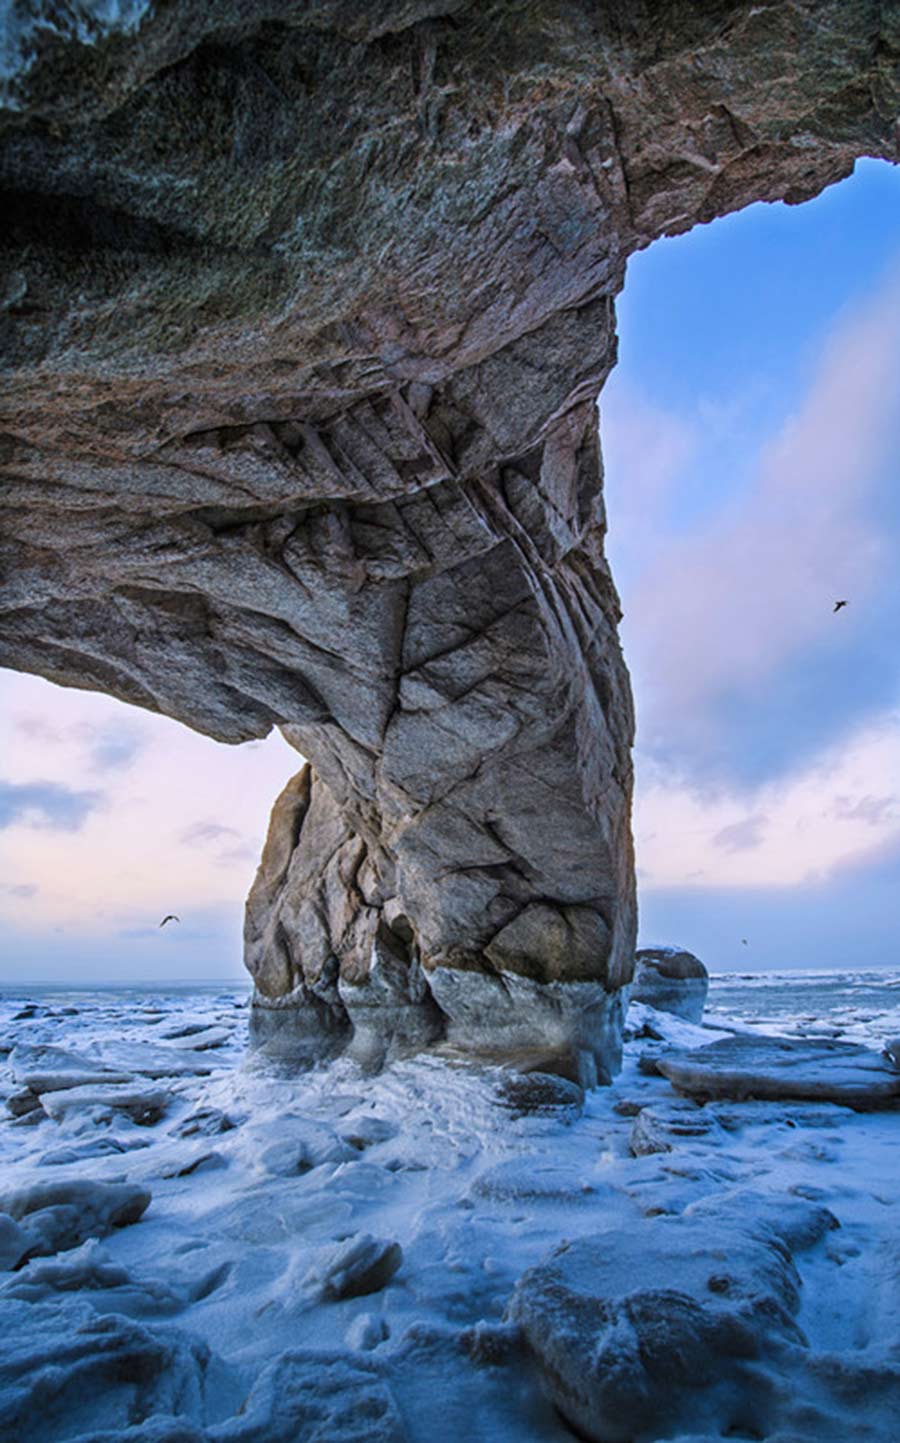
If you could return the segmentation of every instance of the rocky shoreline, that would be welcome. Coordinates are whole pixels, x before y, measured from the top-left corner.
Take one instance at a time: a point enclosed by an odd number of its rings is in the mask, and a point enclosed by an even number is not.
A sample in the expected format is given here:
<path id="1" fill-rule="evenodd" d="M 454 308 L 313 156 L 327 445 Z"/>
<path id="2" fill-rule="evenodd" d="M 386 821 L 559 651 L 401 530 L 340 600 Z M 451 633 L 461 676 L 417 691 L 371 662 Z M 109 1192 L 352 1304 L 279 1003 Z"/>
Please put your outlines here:
<path id="1" fill-rule="evenodd" d="M 900 1320 L 895 1307 L 899 1070 L 874 1046 L 851 1053 L 879 1078 L 878 1111 L 858 1111 L 826 1096 L 846 1083 L 848 1060 L 802 1038 L 766 1037 L 720 1018 L 701 1026 L 638 1002 L 629 1011 L 622 1070 L 612 1085 L 585 1092 L 570 1080 L 473 1061 L 440 1046 L 367 1075 L 348 1055 L 300 1074 L 275 1058 L 245 1051 L 247 1011 L 237 994 L 183 994 L 144 1002 L 111 991 L 71 1009 L 36 1000 L 27 1008 L 0 998 L 7 1121 L 1 1125 L 0 1322 L 15 1343 L 0 1365 L 0 1425 L 24 1443 L 295 1443 L 297 1436 L 337 1443 L 455 1443 L 460 1438 L 560 1443 L 578 1433 L 595 1440 L 761 1438 L 793 1443 L 852 1438 L 883 1443 L 900 1400 Z M 818 1061 L 817 1099 L 739 1097 L 740 1087 L 703 1104 L 676 1093 L 663 1071 L 714 1057 L 752 1045 L 757 1078 L 763 1054 Z M 154 1092 L 152 1109 L 135 1108 L 134 1096 Z"/>

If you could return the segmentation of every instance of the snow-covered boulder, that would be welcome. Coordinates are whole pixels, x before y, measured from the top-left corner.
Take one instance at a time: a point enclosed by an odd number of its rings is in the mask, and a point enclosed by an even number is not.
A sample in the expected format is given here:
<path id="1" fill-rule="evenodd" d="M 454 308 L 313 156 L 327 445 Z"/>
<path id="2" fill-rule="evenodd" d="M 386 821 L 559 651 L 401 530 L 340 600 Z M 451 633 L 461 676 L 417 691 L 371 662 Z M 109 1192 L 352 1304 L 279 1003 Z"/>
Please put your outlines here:
<path id="1" fill-rule="evenodd" d="M 720 1039 L 695 1051 L 665 1053 L 654 1058 L 655 1068 L 680 1092 L 699 1099 L 738 1099 L 828 1101 L 861 1110 L 900 1106 L 900 1071 L 884 1056 L 857 1044 L 827 1039 L 803 1039 L 743 1034 Z"/>
<path id="2" fill-rule="evenodd" d="M 723 1132 L 715 1116 L 709 1111 L 692 1102 L 676 1100 L 652 1104 L 641 1109 L 632 1125 L 629 1147 L 634 1157 L 670 1152 L 676 1148 L 696 1142 L 708 1143 L 715 1134 Z"/>
<path id="3" fill-rule="evenodd" d="M 204 1418 L 207 1392 L 214 1395 L 221 1382 L 204 1343 L 170 1329 L 152 1330 L 131 1319 L 113 1313 L 102 1316 L 80 1299 L 56 1297 L 47 1303 L 0 1299 L 0 1326 L 5 1345 L 0 1356 L 0 1436 L 16 1443 L 48 1443 L 48 1439 L 111 1440 L 141 1438 L 159 1443 L 166 1438 L 183 1443 L 208 1436 L 192 1429 L 190 1417 Z"/>
<path id="4" fill-rule="evenodd" d="M 564 1244 L 520 1279 L 509 1305 L 508 1319 L 519 1324 L 551 1400 L 582 1437 L 601 1443 L 630 1443 L 635 1438 L 671 1437 L 687 1430 L 713 1436 L 768 1436 L 770 1394 L 780 1372 L 779 1351 L 805 1342 L 793 1318 L 799 1305 L 799 1279 L 783 1238 L 764 1224 L 748 1229 L 731 1217 L 712 1214 L 696 1218 L 657 1217 Z"/>
<path id="5" fill-rule="evenodd" d="M 337 1301 L 347 1298 L 367 1295 L 381 1290 L 388 1284 L 402 1263 L 403 1252 L 399 1242 L 375 1239 L 367 1234 L 361 1234 L 321 1250 L 304 1279 L 304 1286 L 324 1301 Z"/>
<path id="6" fill-rule="evenodd" d="M 509 1071 L 500 1078 L 497 1087 L 497 1102 L 516 1116 L 538 1116 L 563 1121 L 574 1121 L 582 1114 L 585 1099 L 583 1088 L 569 1079 L 539 1071 L 524 1073 Z"/>
<path id="7" fill-rule="evenodd" d="M 660 1011 L 673 1013 L 689 1022 L 700 1023 L 709 988 L 708 972 L 701 960 L 687 950 L 675 947 L 658 947 L 639 950 L 636 954 L 635 971 L 630 994 L 633 1001 L 644 1003 Z"/>
<path id="8" fill-rule="evenodd" d="M 40 1094 L 41 1104 L 46 1114 L 58 1122 L 77 1113 L 96 1121 L 111 1119 L 116 1112 L 125 1115 L 138 1125 L 152 1126 L 162 1118 L 171 1100 L 171 1094 L 164 1089 L 148 1087 L 139 1083 L 95 1083 Z"/>
<path id="9" fill-rule="evenodd" d="M 21 1225 L 28 1238 L 28 1252 L 34 1255 L 47 1255 L 78 1246 L 89 1238 L 104 1237 L 115 1228 L 137 1223 L 151 1202 L 151 1192 L 130 1183 L 106 1183 L 84 1179 L 69 1179 L 58 1182 L 41 1182 L 0 1193 L 0 1210 Z"/>
<path id="10" fill-rule="evenodd" d="M 357 1354 L 295 1351 L 284 1353 L 263 1371 L 237 1415 L 214 1429 L 215 1443 L 296 1443 L 302 1441 L 330 1443 L 407 1443 L 408 1435 L 390 1389 L 376 1364 Z"/>
<path id="11" fill-rule="evenodd" d="M 28 1254 L 31 1247 L 31 1241 L 28 1235 L 14 1219 L 4 1212 L 0 1212 L 0 1271 L 13 1270 Z"/>

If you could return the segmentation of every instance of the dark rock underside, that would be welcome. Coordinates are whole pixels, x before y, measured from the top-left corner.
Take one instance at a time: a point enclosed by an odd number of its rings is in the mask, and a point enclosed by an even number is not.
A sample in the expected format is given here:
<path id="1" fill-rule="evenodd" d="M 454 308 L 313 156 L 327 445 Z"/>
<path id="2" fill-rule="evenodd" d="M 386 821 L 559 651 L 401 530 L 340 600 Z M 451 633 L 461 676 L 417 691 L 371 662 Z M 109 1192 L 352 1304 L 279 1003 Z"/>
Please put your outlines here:
<path id="1" fill-rule="evenodd" d="M 849 173 L 858 155 L 898 158 L 900 9 L 871 0 L 775 0 L 771 3 L 468 3 L 464 0 L 233 0 L 135 5 L 118 30 L 87 19 L 69 33 L 56 5 L 36 3 L 11 48 L 17 64 L 0 118 L 2 415 L 0 419 L 0 662 L 163 712 L 226 742 L 262 736 L 276 724 L 312 763 L 279 800 L 262 868 L 248 905 L 247 958 L 262 1002 L 287 1003 L 310 1037 L 344 1039 L 352 1023 L 367 1055 L 442 1035 L 469 1047 L 579 1049 L 613 1067 L 622 987 L 631 977 L 636 913 L 629 823 L 632 704 L 616 633 L 619 606 L 602 552 L 605 526 L 594 403 L 615 358 L 614 302 L 631 251 L 759 199 L 801 201 Z"/>

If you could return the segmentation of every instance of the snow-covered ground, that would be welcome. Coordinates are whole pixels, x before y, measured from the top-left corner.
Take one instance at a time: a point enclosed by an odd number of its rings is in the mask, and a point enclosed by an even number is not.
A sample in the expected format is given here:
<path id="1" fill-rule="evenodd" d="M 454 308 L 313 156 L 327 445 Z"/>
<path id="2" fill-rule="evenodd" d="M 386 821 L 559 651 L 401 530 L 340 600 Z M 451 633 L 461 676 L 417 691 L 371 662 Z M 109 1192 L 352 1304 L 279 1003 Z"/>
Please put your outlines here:
<path id="1" fill-rule="evenodd" d="M 679 1238 L 651 1220 L 744 1214 L 787 1216 L 810 1203 L 828 1208 L 840 1225 L 804 1241 L 793 1258 L 801 1282 L 792 1378 L 790 1421 L 729 1434 L 795 1440 L 844 1436 L 887 1441 L 900 1391 L 900 1111 L 860 1114 L 829 1104 L 719 1103 L 684 1114 L 669 1083 L 638 1068 L 641 1055 L 664 1044 L 693 1047 L 724 1035 L 638 1009 L 616 1085 L 586 1095 L 521 1096 L 507 1087 L 508 1073 L 425 1054 L 368 1077 L 345 1059 L 300 1075 L 245 1049 L 246 1001 L 241 990 L 123 991 L 0 994 L 0 1082 L 20 1116 L 0 1122 L 0 1284 L 0 1438 L 11 1443 L 135 1440 L 144 1443 L 322 1443 L 571 1440 L 573 1435 L 543 1393 L 533 1353 L 505 1314 L 518 1279 L 562 1242 L 602 1234 L 617 1238 Z M 794 1034 L 839 1031 L 874 1048 L 900 1032 L 898 977 L 886 973 L 864 983 L 732 978 L 713 983 L 708 1016 L 719 1026 Z M 672 1413 L 674 1432 L 621 1433 L 621 1437 L 723 1437 L 705 1417 L 688 1427 Z M 667 1278 L 635 1276 L 635 1285 L 666 1288 Z M 28 1086 L 45 1100 L 29 1113 Z"/>

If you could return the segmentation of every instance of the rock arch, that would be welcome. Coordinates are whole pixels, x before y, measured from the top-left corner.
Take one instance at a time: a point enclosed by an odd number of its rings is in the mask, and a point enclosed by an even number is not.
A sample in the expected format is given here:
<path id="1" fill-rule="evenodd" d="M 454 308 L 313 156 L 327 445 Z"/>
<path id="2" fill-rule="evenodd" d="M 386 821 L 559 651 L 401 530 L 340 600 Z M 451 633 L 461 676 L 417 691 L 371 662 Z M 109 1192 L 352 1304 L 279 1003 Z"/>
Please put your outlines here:
<path id="1" fill-rule="evenodd" d="M 848 173 L 862 154 L 896 160 L 900 141 L 900 11 L 872 0 L 592 4 L 585 0 L 412 0 L 134 4 L 109 28 L 87 0 L 67 32 L 39 0 L 11 39 L 0 143 L 3 228 L 0 662 L 161 711 L 226 742 L 261 736 L 276 724 L 311 762 L 280 797 L 247 914 L 247 958 L 263 1013 L 321 1043 L 349 1036 L 367 1057 L 446 1034 L 462 1046 L 555 1055 L 588 1073 L 615 1069 L 622 989 L 634 965 L 635 907 L 630 821 L 632 702 L 617 639 L 618 599 L 602 553 L 605 525 L 594 402 L 615 360 L 614 301 L 633 250 L 759 199 L 801 202 Z"/>

